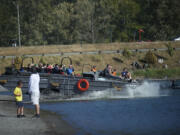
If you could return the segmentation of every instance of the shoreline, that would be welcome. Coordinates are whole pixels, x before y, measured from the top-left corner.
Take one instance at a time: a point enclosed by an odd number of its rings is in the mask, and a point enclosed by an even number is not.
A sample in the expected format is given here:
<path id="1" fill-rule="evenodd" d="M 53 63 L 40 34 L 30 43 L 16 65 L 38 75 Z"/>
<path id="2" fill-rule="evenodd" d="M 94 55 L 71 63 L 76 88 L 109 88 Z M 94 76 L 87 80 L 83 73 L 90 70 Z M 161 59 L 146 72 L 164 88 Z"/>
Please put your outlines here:
<path id="1" fill-rule="evenodd" d="M 30 135 L 73 135 L 77 132 L 76 131 L 72 126 L 62 119 L 60 115 L 53 112 L 41 110 L 41 118 L 39 119 L 33 119 L 32 117 L 34 114 L 34 110 L 32 109 L 26 108 L 24 109 L 24 113 L 26 116 L 26 118 L 17 118 L 16 115 L 16 107 L 15 102 L 9 101 L 0 101 L 0 128 L 1 134 L 12 135 L 25 135 L 23 134 Z"/>

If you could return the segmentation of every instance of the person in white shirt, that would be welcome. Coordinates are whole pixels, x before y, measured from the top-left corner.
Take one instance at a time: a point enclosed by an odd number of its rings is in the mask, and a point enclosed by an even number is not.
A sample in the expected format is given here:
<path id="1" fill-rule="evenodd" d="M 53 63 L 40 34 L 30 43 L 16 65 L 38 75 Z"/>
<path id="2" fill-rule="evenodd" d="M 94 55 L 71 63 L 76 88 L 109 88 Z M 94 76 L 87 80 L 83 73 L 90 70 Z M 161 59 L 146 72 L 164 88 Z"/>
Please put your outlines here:
<path id="1" fill-rule="evenodd" d="M 29 93 L 31 96 L 31 101 L 35 107 L 36 112 L 34 116 L 34 117 L 39 118 L 40 116 L 40 107 L 39 103 L 40 93 L 39 87 L 40 77 L 38 73 L 37 72 L 36 68 L 33 68 L 33 72 L 30 77 L 29 82 Z"/>

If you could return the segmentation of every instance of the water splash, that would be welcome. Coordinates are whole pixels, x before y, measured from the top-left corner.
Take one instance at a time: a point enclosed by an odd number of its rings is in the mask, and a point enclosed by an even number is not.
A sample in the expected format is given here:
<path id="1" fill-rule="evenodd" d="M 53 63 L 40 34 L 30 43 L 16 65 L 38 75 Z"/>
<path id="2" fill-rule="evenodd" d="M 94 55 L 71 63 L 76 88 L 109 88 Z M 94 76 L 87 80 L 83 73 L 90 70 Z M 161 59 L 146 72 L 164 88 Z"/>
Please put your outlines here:
<path id="1" fill-rule="evenodd" d="M 130 98 L 147 97 L 154 97 L 163 96 L 167 96 L 169 92 L 169 89 L 168 91 L 162 90 L 160 88 L 160 83 L 156 82 L 145 82 L 138 86 L 133 84 L 130 84 L 125 87 L 125 88 L 119 91 L 118 91 L 114 89 L 110 89 L 102 91 L 95 91 L 87 93 L 79 97 L 75 97 L 70 99 L 71 100 L 88 100 L 105 99 L 117 99 Z"/>
<path id="2" fill-rule="evenodd" d="M 105 99 L 109 99 L 111 94 L 111 90 L 105 90 L 103 91 L 94 91 L 87 93 L 82 94 L 84 95 L 79 95 L 72 98 L 66 100 L 90 100 Z"/>
<path id="3" fill-rule="evenodd" d="M 151 97 L 160 96 L 160 85 L 161 84 L 157 83 L 144 82 L 143 84 L 135 88 L 129 87 L 127 86 L 126 88 L 128 89 L 126 89 L 130 97 Z"/>
<path id="4" fill-rule="evenodd" d="M 148 97 L 152 97 L 165 96 L 169 95 L 169 90 L 161 90 L 160 85 L 160 83 L 156 82 L 145 82 L 140 85 L 130 84 L 129 84 L 121 90 L 109 89 L 108 89 L 101 91 L 88 91 L 81 95 L 77 95 L 71 98 L 63 99 L 62 96 L 58 95 L 56 94 L 58 93 L 51 94 L 51 96 L 43 97 L 42 96 L 40 97 L 44 99 L 42 100 L 52 100 L 52 96 L 55 101 L 71 101 L 86 100 L 90 100 L 107 99 L 124 99 L 131 98 Z"/>

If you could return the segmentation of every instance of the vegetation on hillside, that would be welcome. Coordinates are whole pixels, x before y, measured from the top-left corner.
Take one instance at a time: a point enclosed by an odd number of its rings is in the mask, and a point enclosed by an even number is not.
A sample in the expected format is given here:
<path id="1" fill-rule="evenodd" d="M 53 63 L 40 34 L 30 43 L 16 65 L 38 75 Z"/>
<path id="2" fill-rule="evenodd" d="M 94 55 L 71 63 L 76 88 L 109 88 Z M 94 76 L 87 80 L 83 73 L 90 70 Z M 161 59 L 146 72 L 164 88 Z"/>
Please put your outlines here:
<path id="1" fill-rule="evenodd" d="M 168 53 L 171 57 L 172 56 L 174 55 L 174 50 L 170 43 L 168 45 L 167 43 Z"/>
<path id="2" fill-rule="evenodd" d="M 151 78 L 161 78 L 159 79 L 168 78 L 178 78 L 179 80 L 180 76 L 180 67 L 176 68 L 166 69 L 150 69 L 142 70 L 138 70 L 134 72 L 133 71 L 133 76 L 136 77 Z"/>
<path id="3" fill-rule="evenodd" d="M 147 62 L 149 64 L 156 64 L 157 62 L 157 58 L 153 52 L 152 51 L 148 51 L 146 54 L 144 59 L 146 63 Z"/>
<path id="4" fill-rule="evenodd" d="M 143 40 L 171 40 L 179 35 L 180 27 L 180 4 L 179 0 L 0 0 L 0 46 L 8 46 L 10 39 L 17 39 L 18 35 L 17 28 L 17 11 L 16 6 L 19 5 L 20 13 L 21 37 L 23 45 L 65 44 L 79 43 L 81 44 L 88 43 L 96 43 L 121 41 L 129 41 L 138 40 L 139 38 L 138 30 L 143 28 L 144 32 L 142 34 Z"/>

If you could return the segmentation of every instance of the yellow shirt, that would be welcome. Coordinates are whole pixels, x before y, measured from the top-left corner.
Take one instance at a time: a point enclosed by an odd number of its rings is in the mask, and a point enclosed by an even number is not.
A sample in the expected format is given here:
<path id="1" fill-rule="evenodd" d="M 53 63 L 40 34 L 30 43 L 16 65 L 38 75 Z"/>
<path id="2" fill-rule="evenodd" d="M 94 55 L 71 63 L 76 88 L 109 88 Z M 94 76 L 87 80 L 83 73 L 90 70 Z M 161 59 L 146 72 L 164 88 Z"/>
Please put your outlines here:
<path id="1" fill-rule="evenodd" d="M 16 101 L 22 101 L 23 97 L 21 88 L 17 87 L 16 87 L 14 91 L 14 93 Z M 20 95 L 21 96 L 16 96 L 16 95 Z"/>

